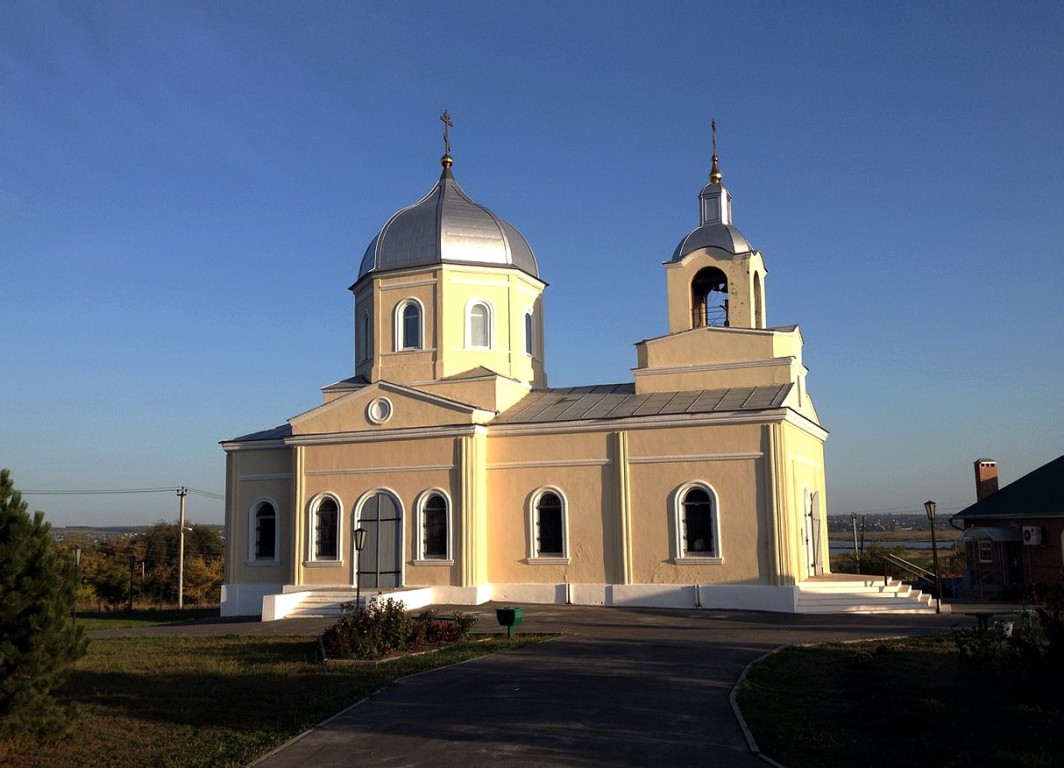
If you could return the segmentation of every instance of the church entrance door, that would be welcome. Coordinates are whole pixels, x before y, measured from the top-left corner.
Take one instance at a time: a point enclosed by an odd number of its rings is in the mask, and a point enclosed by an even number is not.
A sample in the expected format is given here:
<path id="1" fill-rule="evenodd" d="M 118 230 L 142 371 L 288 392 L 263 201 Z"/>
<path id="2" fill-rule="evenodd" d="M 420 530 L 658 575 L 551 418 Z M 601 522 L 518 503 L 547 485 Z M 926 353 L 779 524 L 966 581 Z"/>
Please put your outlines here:
<path id="1" fill-rule="evenodd" d="M 367 498 L 361 507 L 355 527 L 363 527 L 367 532 L 364 548 L 354 559 L 356 564 L 355 583 L 362 588 L 393 588 L 401 586 L 401 511 L 397 502 L 390 494 L 379 492 Z"/>

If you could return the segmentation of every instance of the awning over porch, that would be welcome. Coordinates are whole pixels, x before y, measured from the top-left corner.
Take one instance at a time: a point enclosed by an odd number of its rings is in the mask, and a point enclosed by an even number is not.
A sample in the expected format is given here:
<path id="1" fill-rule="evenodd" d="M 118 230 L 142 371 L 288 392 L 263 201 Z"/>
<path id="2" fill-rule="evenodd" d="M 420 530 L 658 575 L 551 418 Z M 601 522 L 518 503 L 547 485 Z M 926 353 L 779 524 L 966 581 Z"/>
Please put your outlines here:
<path id="1" fill-rule="evenodd" d="M 958 540 L 964 542 L 971 541 L 1016 542 L 1022 541 L 1022 532 L 1020 528 L 1012 527 L 972 526 L 964 530 Z"/>

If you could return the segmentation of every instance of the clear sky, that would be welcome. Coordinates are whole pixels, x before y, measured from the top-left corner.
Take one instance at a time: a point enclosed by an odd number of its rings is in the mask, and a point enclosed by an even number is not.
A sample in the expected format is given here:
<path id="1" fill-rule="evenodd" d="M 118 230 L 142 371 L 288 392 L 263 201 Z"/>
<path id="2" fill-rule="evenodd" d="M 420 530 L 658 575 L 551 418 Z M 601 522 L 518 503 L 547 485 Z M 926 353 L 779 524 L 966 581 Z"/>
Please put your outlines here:
<path id="1" fill-rule="evenodd" d="M 101 2 L 0 0 L 0 325 L 4 346 L 0 391 L 0 460 L 23 490 L 126 489 L 185 485 L 213 493 L 224 492 L 224 455 L 217 441 L 272 426 L 320 403 L 319 387 L 354 374 L 352 284 L 363 251 L 390 214 L 427 193 L 439 175 L 441 111 L 451 110 L 454 174 L 467 193 L 519 227 L 533 247 L 546 281 L 546 349 L 552 386 L 630 381 L 636 341 L 666 332 L 663 262 L 698 220 L 697 196 L 709 173 L 709 121 L 717 117 L 723 181 L 734 196 L 734 222 L 767 260 L 766 302 L 770 325 L 801 324 L 811 391 L 827 429 L 828 512 L 916 510 L 930 496 L 948 513 L 974 501 L 973 459 L 996 457 L 1006 483 L 1063 453 L 1064 308 L 1064 4 L 1042 3 L 377 2 Z M 177 497 L 172 493 L 28 497 L 55 525 L 148 523 L 177 517 Z M 188 512 L 195 522 L 222 522 L 222 502 L 194 494 Z"/>

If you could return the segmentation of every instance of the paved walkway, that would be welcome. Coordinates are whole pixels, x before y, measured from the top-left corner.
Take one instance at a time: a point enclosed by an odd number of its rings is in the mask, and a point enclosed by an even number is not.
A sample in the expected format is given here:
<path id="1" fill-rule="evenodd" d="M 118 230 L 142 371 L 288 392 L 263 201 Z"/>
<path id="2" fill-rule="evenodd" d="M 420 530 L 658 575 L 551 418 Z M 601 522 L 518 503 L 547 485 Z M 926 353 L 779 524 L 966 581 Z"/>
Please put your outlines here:
<path id="1" fill-rule="evenodd" d="M 566 633 L 563 637 L 404 679 L 304 734 L 254 765 L 258 768 L 328 767 L 346 765 L 442 768 L 486 765 L 559 766 L 766 766 L 750 752 L 727 697 L 746 664 L 779 645 L 943 632 L 960 619 L 955 616 L 822 616 L 529 605 L 520 632 Z M 218 621 L 183 626 L 179 631 L 190 634 L 308 634 L 330 622 L 318 619 L 298 619 L 267 623 Z M 476 609 L 485 615 L 479 631 L 496 631 L 492 604 Z M 136 634 L 172 634 L 174 627 L 159 627 Z"/>

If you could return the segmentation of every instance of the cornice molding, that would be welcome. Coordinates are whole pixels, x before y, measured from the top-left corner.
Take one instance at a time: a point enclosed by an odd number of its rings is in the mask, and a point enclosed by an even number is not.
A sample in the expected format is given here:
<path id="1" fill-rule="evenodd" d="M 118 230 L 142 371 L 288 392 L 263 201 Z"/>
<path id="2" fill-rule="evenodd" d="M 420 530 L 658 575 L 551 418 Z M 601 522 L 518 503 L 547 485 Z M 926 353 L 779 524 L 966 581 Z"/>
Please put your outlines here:
<path id="1" fill-rule="evenodd" d="M 681 373 L 693 373 L 724 370 L 741 369 L 775 366 L 792 366 L 796 364 L 796 358 L 792 356 L 786 356 L 746 361 L 742 361 L 723 363 L 711 363 L 695 365 L 646 368 L 634 368 L 630 369 L 635 376 L 646 375 L 663 375 Z M 804 374 L 808 372 L 804 365 L 798 364 Z"/>
<path id="2" fill-rule="evenodd" d="M 306 470 L 304 474 L 308 476 L 354 475 L 378 473 L 415 472 L 430 471 L 450 471 L 456 466 L 452 463 L 450 464 L 397 466 L 375 467 L 363 467 L 330 469 Z"/>
<path id="3" fill-rule="evenodd" d="M 479 425 L 449 425 L 437 427 L 419 427 L 377 430 L 369 430 L 357 432 L 343 432 L 323 434 L 295 435 L 285 439 L 284 444 L 289 446 L 363 443 L 380 442 L 390 440 L 401 440 L 469 436 L 482 433 L 478 430 Z"/>
<path id="4" fill-rule="evenodd" d="M 716 461 L 745 461 L 761 459 L 765 454 L 760 451 L 721 454 L 677 455 L 659 456 L 629 457 L 629 464 L 647 464 Z"/>
<path id="5" fill-rule="evenodd" d="M 660 416 L 627 417 L 614 419 L 584 420 L 489 425 L 489 434 L 519 435 L 524 434 L 565 434 L 579 432 L 614 431 L 628 429 L 662 428 L 777 423 L 785 420 L 788 408 L 779 408 L 759 411 L 700 414 L 683 414 Z"/>

